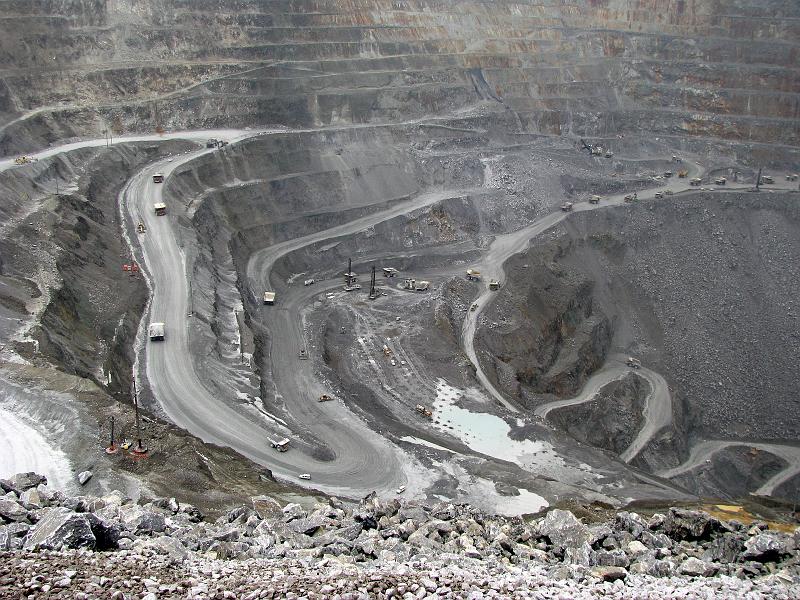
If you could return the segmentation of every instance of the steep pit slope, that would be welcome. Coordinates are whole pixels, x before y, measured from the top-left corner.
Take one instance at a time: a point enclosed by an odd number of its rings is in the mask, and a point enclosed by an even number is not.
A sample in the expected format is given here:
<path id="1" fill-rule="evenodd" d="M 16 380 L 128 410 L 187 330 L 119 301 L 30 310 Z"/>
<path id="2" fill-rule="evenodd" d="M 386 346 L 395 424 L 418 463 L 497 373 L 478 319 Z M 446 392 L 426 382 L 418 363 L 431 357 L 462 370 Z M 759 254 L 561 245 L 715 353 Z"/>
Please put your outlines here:
<path id="1" fill-rule="evenodd" d="M 214 1 L 170 0 L 131 3 L 5 0 L 0 28 L 0 126 L 0 150 L 21 151 L 61 137 L 116 131 L 274 124 L 303 126 L 396 121 L 445 112 L 483 101 L 513 109 L 519 129 L 549 133 L 600 136 L 648 131 L 657 136 L 695 135 L 795 144 L 798 133 L 798 51 L 800 6 L 792 0 L 729 3 L 718 0 L 677 0 L 666 4 L 649 0 L 594 0 L 568 4 L 522 0 L 438 2 L 415 0 L 399 3 L 386 0 Z"/>
<path id="2" fill-rule="evenodd" d="M 681 457 L 693 439 L 770 439 L 793 443 L 800 432 L 797 409 L 796 381 L 799 375 L 800 315 L 796 300 L 800 291 L 800 212 L 795 195 L 730 193 L 722 195 L 701 194 L 573 215 L 518 260 L 509 261 L 511 285 L 506 285 L 487 317 L 493 321 L 507 320 L 500 329 L 490 325 L 479 332 L 486 349 L 494 349 L 489 372 L 511 372 L 513 377 L 496 377 L 507 393 L 538 403 L 550 389 L 529 375 L 534 368 L 541 372 L 535 351 L 526 359 L 496 350 L 518 346 L 519 331 L 530 330 L 531 346 L 550 357 L 554 355 L 548 340 L 556 340 L 556 354 L 570 356 L 565 373 L 581 374 L 587 340 L 587 329 L 570 326 L 569 314 L 558 312 L 560 290 L 571 291 L 571 298 L 581 298 L 581 290 L 592 289 L 591 314 L 604 314 L 611 325 L 608 352 L 623 352 L 640 357 L 645 365 L 664 376 L 672 389 L 675 430 L 661 432 L 655 443 L 637 459 L 638 464 L 652 468 Z"/>

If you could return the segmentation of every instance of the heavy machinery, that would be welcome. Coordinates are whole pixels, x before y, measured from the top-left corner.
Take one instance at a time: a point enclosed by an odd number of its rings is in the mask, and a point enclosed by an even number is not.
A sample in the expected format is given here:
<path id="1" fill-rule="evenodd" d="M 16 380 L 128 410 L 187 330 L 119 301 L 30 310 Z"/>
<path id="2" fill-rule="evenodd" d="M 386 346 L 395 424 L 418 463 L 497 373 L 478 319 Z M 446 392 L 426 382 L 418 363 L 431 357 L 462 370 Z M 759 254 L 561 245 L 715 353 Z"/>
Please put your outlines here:
<path id="1" fill-rule="evenodd" d="M 140 235 L 141 234 L 145 233 L 146 229 L 144 224 L 143 222 L 139 222 L 137 226 L 137 231 Z"/>
<path id="2" fill-rule="evenodd" d="M 569 202 L 566 202 L 561 205 L 561 210 L 565 212 L 572 211 L 573 207 L 573 203 Z"/>
<path id="3" fill-rule="evenodd" d="M 715 179 L 714 182 L 717 185 L 726 185 L 727 179 L 724 177 L 719 177 Z"/>
<path id="4" fill-rule="evenodd" d="M 762 176 L 761 177 L 761 183 L 766 184 L 774 184 L 774 179 L 772 176 L 764 175 Z"/>
<path id="5" fill-rule="evenodd" d="M 466 271 L 466 276 L 467 280 L 474 281 L 478 281 L 481 277 L 481 276 L 480 272 L 476 270 L 471 268 Z"/>
<path id="6" fill-rule="evenodd" d="M 655 193 L 655 198 L 657 199 L 661 199 L 664 197 L 664 193 L 660 191 L 659 191 Z"/>
<path id="7" fill-rule="evenodd" d="M 599 204 L 599 203 L 601 199 L 599 195 L 592 195 L 589 200 L 589 203 L 592 204 Z"/>
<path id="8" fill-rule="evenodd" d="M 23 155 L 14 159 L 14 164 L 17 165 L 29 164 L 38 161 L 38 159 L 29 157 Z"/>
<path id="9" fill-rule="evenodd" d="M 690 185 L 693 186 L 700 186 L 702 182 L 702 179 L 698 178 L 694 178 L 690 180 Z"/>
<path id="10" fill-rule="evenodd" d="M 154 183 L 163 183 L 164 181 L 164 177 L 163 173 L 155 173 L 152 178 Z"/>
<path id="11" fill-rule="evenodd" d="M 303 348 L 299 350 L 298 354 L 298 358 L 302 360 L 306 360 L 309 358 L 307 352 L 305 348 Z"/>
<path id="12" fill-rule="evenodd" d="M 491 279 L 489 283 L 489 289 L 492 291 L 496 291 L 500 289 L 501 285 L 499 281 L 494 279 Z"/>
<path id="13" fill-rule="evenodd" d="M 273 292 L 265 291 L 264 294 L 263 299 L 263 303 L 266 305 L 273 305 L 275 302 L 275 292 Z"/>
<path id="14" fill-rule="evenodd" d="M 678 173 L 678 177 L 680 178 L 684 178 L 688 177 L 688 170 L 680 170 Z"/>
<path id="15" fill-rule="evenodd" d="M 470 310 L 473 312 L 477 310 L 478 306 L 479 306 L 478 303 L 473 303 L 471 306 Z"/>
<path id="16" fill-rule="evenodd" d="M 165 327 L 164 323 L 160 322 L 154 322 L 149 325 L 148 331 L 148 335 L 151 341 L 161 341 L 165 339 Z"/>
<path id="17" fill-rule="evenodd" d="M 640 369 L 641 367 L 641 361 L 633 357 L 628 357 L 626 361 L 627 366 L 628 366 L 634 369 Z"/>
<path id="18" fill-rule="evenodd" d="M 420 404 L 415 405 L 415 410 L 420 414 L 428 418 L 432 418 L 432 411 L 429 409 Z"/>
<path id="19" fill-rule="evenodd" d="M 289 447 L 290 440 L 288 438 L 284 438 L 278 441 L 270 440 L 270 446 L 280 452 L 284 452 L 288 451 Z"/>
<path id="20" fill-rule="evenodd" d="M 326 394 L 323 394 L 319 397 L 318 402 L 323 402 L 332 401 L 333 399 L 330 395 Z"/>
<path id="21" fill-rule="evenodd" d="M 167 209 L 166 204 L 162 203 L 155 203 L 153 206 L 155 214 L 158 216 L 162 216 L 166 215 Z"/>

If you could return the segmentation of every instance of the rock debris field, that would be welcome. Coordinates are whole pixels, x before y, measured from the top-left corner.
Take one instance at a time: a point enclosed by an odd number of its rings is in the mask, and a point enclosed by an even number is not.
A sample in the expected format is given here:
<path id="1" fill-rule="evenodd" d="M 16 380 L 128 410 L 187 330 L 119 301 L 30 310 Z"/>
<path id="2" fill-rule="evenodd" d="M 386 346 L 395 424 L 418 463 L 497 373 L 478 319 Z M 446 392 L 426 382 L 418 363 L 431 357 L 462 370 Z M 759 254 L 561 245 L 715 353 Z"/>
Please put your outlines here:
<path id="1" fill-rule="evenodd" d="M 264 495 L 210 522 L 195 507 L 164 497 L 140 505 L 115 491 L 103 497 L 69 496 L 48 487 L 44 477 L 28 472 L 0 482 L 0 598 L 14 598 L 300 598 L 795 598 L 800 595 L 799 532 L 772 531 L 763 522 L 722 521 L 704 512 L 679 508 L 648 516 L 619 511 L 613 520 L 586 525 L 569 511 L 556 509 L 533 519 L 490 516 L 464 505 L 442 503 L 431 506 L 398 500 L 383 501 L 369 495 L 358 504 L 346 504 L 334 498 L 306 510 L 296 503 L 282 505 Z"/>

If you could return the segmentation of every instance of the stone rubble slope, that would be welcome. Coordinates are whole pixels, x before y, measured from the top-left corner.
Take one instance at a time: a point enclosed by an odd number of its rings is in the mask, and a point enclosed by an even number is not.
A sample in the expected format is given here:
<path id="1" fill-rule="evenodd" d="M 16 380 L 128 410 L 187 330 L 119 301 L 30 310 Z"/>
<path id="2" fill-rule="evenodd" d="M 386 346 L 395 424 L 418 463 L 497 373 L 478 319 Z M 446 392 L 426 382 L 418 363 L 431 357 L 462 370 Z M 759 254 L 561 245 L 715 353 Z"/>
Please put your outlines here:
<path id="1" fill-rule="evenodd" d="M 609 522 L 587 526 L 569 511 L 554 509 L 541 518 L 525 519 L 493 516 L 464 505 L 445 503 L 425 506 L 413 501 L 381 500 L 373 494 L 354 505 L 332 498 L 307 510 L 293 502 L 284 506 L 263 495 L 211 522 L 192 506 L 167 497 L 139 505 L 116 491 L 104 497 L 70 496 L 49 488 L 43 476 L 24 472 L 0 484 L 0 597 L 133 598 L 185 597 L 190 598 L 439 598 L 456 597 L 585 598 L 605 595 L 617 598 L 800 597 L 800 529 L 791 534 L 769 530 L 766 523 L 743 524 L 736 521 L 721 521 L 704 512 L 678 508 L 648 517 L 622 510 Z"/>

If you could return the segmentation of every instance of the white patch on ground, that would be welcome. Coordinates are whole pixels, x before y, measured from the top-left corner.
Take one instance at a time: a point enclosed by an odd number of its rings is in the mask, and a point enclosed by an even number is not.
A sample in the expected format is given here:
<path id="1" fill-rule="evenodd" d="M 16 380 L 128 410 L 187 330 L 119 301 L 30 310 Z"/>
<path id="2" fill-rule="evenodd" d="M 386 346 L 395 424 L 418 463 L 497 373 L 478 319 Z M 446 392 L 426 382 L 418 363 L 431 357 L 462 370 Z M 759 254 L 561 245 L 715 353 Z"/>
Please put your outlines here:
<path id="1" fill-rule="evenodd" d="M 72 481 L 72 468 L 66 454 L 52 447 L 45 437 L 10 410 L 0 407 L 0 478 L 7 479 L 17 473 L 32 471 L 46 476 L 50 487 L 68 492 L 75 487 Z"/>
<path id="2" fill-rule="evenodd" d="M 457 438 L 474 451 L 506 461 L 515 463 L 528 470 L 539 472 L 545 467 L 564 467 L 563 459 L 556 454 L 549 442 L 526 440 L 514 440 L 509 437 L 510 427 L 501 417 L 488 413 L 474 413 L 466 409 L 456 406 L 456 402 L 465 393 L 439 378 L 436 385 L 436 398 L 433 403 L 434 417 L 434 427 Z"/>
<path id="3" fill-rule="evenodd" d="M 544 498 L 524 488 L 518 488 L 520 494 L 516 496 L 507 496 L 498 494 L 492 481 L 480 478 L 476 478 L 473 484 L 474 493 L 478 498 L 476 506 L 492 513 L 509 516 L 514 516 L 539 512 L 550 504 Z M 491 499 L 485 505 L 481 505 L 481 498 Z"/>
<path id="4" fill-rule="evenodd" d="M 437 450 L 455 454 L 456 452 L 454 451 L 426 440 L 422 439 L 412 436 L 404 436 L 399 440 L 406 442 L 418 445 L 425 446 Z"/>
<path id="5" fill-rule="evenodd" d="M 294 281 L 300 277 L 305 275 L 306 273 L 307 272 L 303 272 L 301 273 L 295 273 L 290 276 L 286 281 L 287 285 L 291 285 Z"/>

